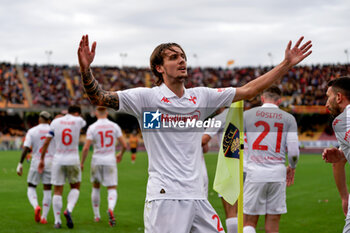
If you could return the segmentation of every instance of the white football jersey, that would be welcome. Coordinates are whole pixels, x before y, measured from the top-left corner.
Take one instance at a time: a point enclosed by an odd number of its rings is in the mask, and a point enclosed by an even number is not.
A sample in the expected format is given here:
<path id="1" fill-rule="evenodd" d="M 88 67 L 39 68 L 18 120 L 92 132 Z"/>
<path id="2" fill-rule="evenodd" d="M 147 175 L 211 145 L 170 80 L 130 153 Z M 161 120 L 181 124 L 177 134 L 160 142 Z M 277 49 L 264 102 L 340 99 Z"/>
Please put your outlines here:
<path id="1" fill-rule="evenodd" d="M 152 88 L 135 88 L 117 92 L 119 97 L 120 102 L 119 111 L 134 115 L 138 119 L 142 132 L 145 146 L 148 153 L 149 162 L 149 166 L 148 170 L 149 174 L 146 199 L 148 201 L 159 199 L 206 199 L 202 175 L 202 153 L 201 140 L 204 128 L 200 130 L 196 129 L 190 130 L 187 128 L 175 127 L 172 129 L 167 129 L 163 124 L 162 128 L 158 122 L 175 125 L 190 119 L 204 120 L 216 110 L 221 107 L 230 105 L 235 95 L 235 88 L 215 89 L 203 87 L 184 89 L 184 95 L 180 98 L 173 93 L 165 84 Z M 146 128 L 149 126 L 154 126 L 153 123 L 160 128 Z M 152 117 L 147 119 L 151 113 Z M 145 123 L 149 119 L 148 125 Z"/>
<path id="2" fill-rule="evenodd" d="M 38 167 L 41 155 L 43 145 L 50 128 L 49 124 L 43 123 L 40 124 L 32 128 L 27 132 L 23 146 L 27 147 L 32 149 L 32 157 L 30 169 L 38 170 Z M 45 161 L 44 159 L 45 165 L 45 170 L 51 170 L 52 162 L 53 157 L 55 152 L 55 144 L 53 141 L 49 146 L 45 155 Z"/>
<path id="3" fill-rule="evenodd" d="M 244 112 L 244 130 L 246 134 L 248 148 L 247 171 L 247 180 L 254 182 L 276 182 L 285 181 L 286 177 L 286 167 L 285 167 L 287 148 L 287 142 L 296 142 L 298 141 L 296 120 L 292 115 L 280 109 L 274 104 L 265 103 L 260 107 L 253 108 Z"/>
<path id="4" fill-rule="evenodd" d="M 340 146 L 348 162 L 350 163 L 350 105 L 347 105 L 343 112 L 336 117 L 333 122 L 332 126 Z"/>
<path id="5" fill-rule="evenodd" d="M 66 165 L 73 165 L 80 164 L 79 153 L 79 139 L 81 130 L 86 124 L 85 120 L 79 116 L 74 116 L 70 114 L 66 114 L 65 116 L 58 118 L 54 119 L 50 125 L 50 130 L 47 136 L 52 137 L 55 142 L 56 146 L 56 150 L 54 158 L 54 162 L 59 164 Z"/>
<path id="6" fill-rule="evenodd" d="M 106 118 L 104 119 L 98 119 L 94 124 L 90 125 L 87 131 L 87 135 L 86 139 L 92 140 L 94 149 L 91 163 L 98 165 L 112 165 L 116 164 L 115 146 L 118 138 L 122 136 L 122 132 L 119 126 L 115 123 Z"/>

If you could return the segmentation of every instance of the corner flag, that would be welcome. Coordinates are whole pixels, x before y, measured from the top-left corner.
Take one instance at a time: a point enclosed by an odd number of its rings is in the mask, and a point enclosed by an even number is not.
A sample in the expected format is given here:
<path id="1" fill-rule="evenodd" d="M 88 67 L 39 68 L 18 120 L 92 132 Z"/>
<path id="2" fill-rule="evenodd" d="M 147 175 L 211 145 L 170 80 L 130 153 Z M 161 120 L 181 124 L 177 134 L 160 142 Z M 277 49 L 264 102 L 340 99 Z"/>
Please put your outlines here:
<path id="1" fill-rule="evenodd" d="M 232 205 L 236 202 L 241 190 L 243 190 L 243 182 L 240 182 L 240 175 L 243 171 L 243 147 L 244 143 L 243 120 L 243 101 L 239 101 L 232 104 L 226 118 L 225 128 L 219 152 L 216 172 L 214 182 L 213 189 L 217 192 L 222 195 L 225 200 Z"/>

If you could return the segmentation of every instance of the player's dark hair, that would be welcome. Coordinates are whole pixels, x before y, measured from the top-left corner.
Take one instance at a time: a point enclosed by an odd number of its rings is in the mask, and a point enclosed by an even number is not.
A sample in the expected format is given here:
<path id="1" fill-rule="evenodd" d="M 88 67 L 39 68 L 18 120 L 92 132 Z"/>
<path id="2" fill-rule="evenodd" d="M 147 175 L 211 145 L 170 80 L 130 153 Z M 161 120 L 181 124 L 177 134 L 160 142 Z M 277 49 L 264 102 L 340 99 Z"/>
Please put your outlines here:
<path id="1" fill-rule="evenodd" d="M 275 85 L 272 85 L 272 86 L 268 88 L 263 91 L 263 95 L 276 101 L 281 98 L 282 93 L 279 87 Z"/>
<path id="2" fill-rule="evenodd" d="M 328 86 L 332 88 L 335 93 L 340 92 L 346 97 L 346 99 L 350 101 L 350 78 L 349 76 L 345 76 L 343 77 L 339 77 L 341 78 L 334 79 L 328 82 Z"/>
<path id="3" fill-rule="evenodd" d="M 185 56 L 185 60 L 187 60 L 186 54 L 185 53 L 181 46 L 176 43 L 164 43 L 157 46 L 152 53 L 150 59 L 150 67 L 152 72 L 156 77 L 157 79 L 155 83 L 159 86 L 160 85 L 164 82 L 162 75 L 162 74 L 157 71 L 156 66 L 161 65 L 163 65 L 164 53 L 166 49 L 170 50 L 174 52 L 177 52 L 173 49 L 172 48 L 173 46 L 177 47 L 180 49 L 181 49 Z"/>
<path id="4" fill-rule="evenodd" d="M 70 114 L 77 113 L 81 114 L 81 107 L 77 105 L 71 105 L 70 107 L 69 105 L 68 112 Z"/>

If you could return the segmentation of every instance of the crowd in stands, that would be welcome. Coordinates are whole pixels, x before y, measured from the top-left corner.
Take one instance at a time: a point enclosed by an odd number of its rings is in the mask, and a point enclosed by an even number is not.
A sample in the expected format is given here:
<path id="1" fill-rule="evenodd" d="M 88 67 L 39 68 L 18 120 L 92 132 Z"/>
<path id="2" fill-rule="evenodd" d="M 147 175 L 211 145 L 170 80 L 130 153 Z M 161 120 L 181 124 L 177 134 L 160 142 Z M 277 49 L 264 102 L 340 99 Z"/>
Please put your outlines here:
<path id="1" fill-rule="evenodd" d="M 21 66 L 24 77 L 27 81 L 31 92 L 34 106 L 47 107 L 65 107 L 73 103 L 85 106 L 89 105 L 88 99 L 84 97 L 84 92 L 80 83 L 80 73 L 78 67 L 58 66 L 42 66 L 25 64 Z M 283 78 L 279 83 L 285 97 L 288 101 L 288 105 L 324 105 L 326 100 L 325 93 L 328 81 L 337 77 L 348 75 L 350 74 L 350 65 L 323 65 L 299 66 L 292 69 Z M 218 87 L 241 86 L 270 70 L 271 67 L 218 68 L 198 68 L 188 68 L 189 77 L 185 87 L 204 86 L 218 88 Z M 104 89 L 113 91 L 136 87 L 146 86 L 146 77 L 150 77 L 150 84 L 154 81 L 149 68 L 144 68 L 126 67 L 122 68 L 114 67 L 94 67 L 93 72 L 95 76 Z M 17 67 L 3 62 L 0 67 L 0 101 L 21 104 L 25 98 L 22 84 L 18 76 Z"/>
<path id="2" fill-rule="evenodd" d="M 15 104 L 19 104 L 23 103 L 24 99 L 24 92 L 23 85 L 19 78 L 18 79 L 17 69 L 13 65 L 6 63 L 1 63 L 0 66 L 0 102 L 8 103 L 9 102 Z"/>
<path id="3" fill-rule="evenodd" d="M 20 79 L 21 74 L 26 81 L 30 91 L 33 105 L 32 108 L 58 108 L 65 109 L 72 104 L 80 104 L 83 108 L 91 106 L 90 102 L 84 93 L 80 80 L 80 72 L 78 67 L 60 66 L 47 65 L 43 66 L 25 64 L 18 66 L 7 63 L 0 63 L 0 109 L 5 108 L 10 104 L 23 104 L 26 98 L 22 81 Z M 341 76 L 350 75 L 350 65 L 333 64 L 331 65 L 321 65 L 299 66 L 292 69 L 282 78 L 278 84 L 282 91 L 284 96 L 283 108 L 293 105 L 324 105 L 326 100 L 325 92 L 326 93 L 328 81 Z M 216 88 L 234 86 L 241 86 L 261 75 L 269 71 L 273 67 L 215 68 L 190 68 L 188 70 L 189 77 L 186 84 L 186 88 L 200 86 L 204 86 Z M 154 78 L 149 68 L 123 67 L 93 67 L 93 72 L 96 78 L 105 90 L 116 91 L 136 87 L 152 86 L 154 82 Z M 17 131 L 11 131 L 9 125 L 3 122 L 0 126 L 2 132 L 18 135 Z M 249 108 L 259 104 L 258 98 L 254 100 L 245 102 L 245 107 Z M 14 124 L 14 129 L 24 130 L 28 128 L 22 124 Z M 4 119 L 4 117 L 8 114 L 4 113 L 0 118 Z"/>

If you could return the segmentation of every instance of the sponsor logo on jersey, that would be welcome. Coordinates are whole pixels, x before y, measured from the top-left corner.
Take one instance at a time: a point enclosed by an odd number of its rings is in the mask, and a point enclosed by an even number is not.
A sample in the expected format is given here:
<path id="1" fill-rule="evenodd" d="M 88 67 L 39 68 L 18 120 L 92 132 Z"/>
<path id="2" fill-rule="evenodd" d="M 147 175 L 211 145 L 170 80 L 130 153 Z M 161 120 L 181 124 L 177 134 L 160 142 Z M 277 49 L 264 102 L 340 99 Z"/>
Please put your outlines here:
<path id="1" fill-rule="evenodd" d="M 345 134 L 344 140 L 348 142 L 350 142 L 350 139 L 349 141 L 350 138 L 349 139 L 350 132 L 350 130 L 348 130 Z"/>
<path id="2" fill-rule="evenodd" d="M 172 103 L 165 97 L 164 96 L 161 100 L 161 102 L 168 103 Z"/>
<path id="3" fill-rule="evenodd" d="M 335 119 L 333 122 L 333 126 L 335 126 L 342 120 L 338 119 Z"/>
<path id="4" fill-rule="evenodd" d="M 191 95 L 189 101 L 193 102 L 193 104 L 196 104 L 197 97 L 193 96 L 193 98 Z"/>

